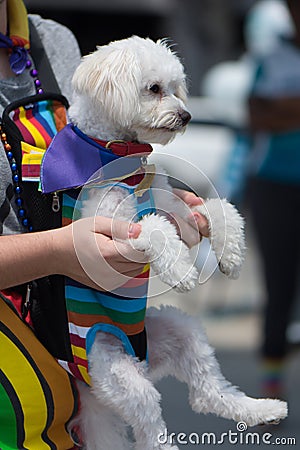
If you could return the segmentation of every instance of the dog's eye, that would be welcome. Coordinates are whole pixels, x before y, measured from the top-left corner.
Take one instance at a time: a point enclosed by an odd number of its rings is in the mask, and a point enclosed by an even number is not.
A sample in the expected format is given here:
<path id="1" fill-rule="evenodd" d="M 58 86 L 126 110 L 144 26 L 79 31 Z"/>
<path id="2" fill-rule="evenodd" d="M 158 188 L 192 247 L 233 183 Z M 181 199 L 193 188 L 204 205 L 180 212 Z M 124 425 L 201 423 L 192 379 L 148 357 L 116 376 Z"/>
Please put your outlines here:
<path id="1" fill-rule="evenodd" d="M 150 88 L 151 91 L 156 94 L 160 92 L 160 86 L 157 84 L 153 84 Z"/>

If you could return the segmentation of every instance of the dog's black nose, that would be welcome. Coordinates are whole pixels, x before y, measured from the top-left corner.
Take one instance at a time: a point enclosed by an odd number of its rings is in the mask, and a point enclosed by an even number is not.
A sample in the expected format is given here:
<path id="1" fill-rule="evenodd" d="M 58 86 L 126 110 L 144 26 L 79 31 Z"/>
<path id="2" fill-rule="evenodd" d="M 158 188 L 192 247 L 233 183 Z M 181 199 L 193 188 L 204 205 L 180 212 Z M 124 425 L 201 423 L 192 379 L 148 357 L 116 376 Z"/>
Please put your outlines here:
<path id="1" fill-rule="evenodd" d="M 180 113 L 180 117 L 182 121 L 183 126 L 187 125 L 187 124 L 191 119 L 191 115 L 188 111 L 184 111 Z"/>

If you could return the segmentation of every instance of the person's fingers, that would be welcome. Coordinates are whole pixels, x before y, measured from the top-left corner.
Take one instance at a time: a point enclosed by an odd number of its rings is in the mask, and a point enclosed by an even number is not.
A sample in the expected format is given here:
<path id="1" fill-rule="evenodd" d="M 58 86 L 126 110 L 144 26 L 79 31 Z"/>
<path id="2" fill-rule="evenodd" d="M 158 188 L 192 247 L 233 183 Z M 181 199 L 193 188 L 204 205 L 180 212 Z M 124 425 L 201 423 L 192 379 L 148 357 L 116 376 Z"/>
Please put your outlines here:
<path id="1" fill-rule="evenodd" d="M 187 245 L 190 248 L 197 244 L 201 241 L 202 237 L 198 230 L 197 226 L 192 227 L 192 226 L 179 216 L 176 214 L 172 214 L 172 223 L 176 226 L 178 234 L 181 238 Z"/>
<path id="2" fill-rule="evenodd" d="M 173 193 L 188 205 L 191 206 L 196 206 L 200 205 L 204 203 L 204 201 L 203 199 L 192 192 L 180 189 L 174 188 L 173 191 Z"/>
<path id="3" fill-rule="evenodd" d="M 112 238 L 115 239 L 125 240 L 129 238 L 137 238 L 141 231 L 141 225 L 137 223 L 130 223 L 109 218 L 105 217 L 94 217 L 94 232 L 103 234 Z"/>
<path id="4" fill-rule="evenodd" d="M 136 250 L 130 243 L 129 239 L 136 239 L 139 235 L 142 229 L 141 225 L 137 223 L 130 223 L 104 217 L 95 217 L 94 228 L 95 238 L 99 251 L 108 263 L 122 263 L 127 264 L 132 261 L 133 265 L 133 269 L 135 263 L 141 264 L 145 264 L 148 260 L 143 252 Z M 131 270 L 130 266 L 126 267 L 124 265 L 124 270 Z"/>
<path id="5" fill-rule="evenodd" d="M 188 217 L 188 221 L 193 228 L 197 228 L 201 235 L 207 237 L 209 237 L 209 229 L 208 222 L 205 216 L 204 216 L 198 212 L 194 212 Z"/>
<path id="6" fill-rule="evenodd" d="M 120 257 L 118 260 L 118 262 L 122 263 L 125 259 L 124 264 L 126 264 L 126 267 L 124 267 L 124 271 L 127 267 L 127 269 L 131 270 L 130 262 L 133 263 L 133 267 L 134 269 L 134 264 L 138 263 L 140 264 L 144 264 L 148 262 L 148 258 L 146 257 L 144 252 L 134 249 L 130 242 L 111 241 L 111 245 L 115 246 L 113 252 L 117 252 Z"/>

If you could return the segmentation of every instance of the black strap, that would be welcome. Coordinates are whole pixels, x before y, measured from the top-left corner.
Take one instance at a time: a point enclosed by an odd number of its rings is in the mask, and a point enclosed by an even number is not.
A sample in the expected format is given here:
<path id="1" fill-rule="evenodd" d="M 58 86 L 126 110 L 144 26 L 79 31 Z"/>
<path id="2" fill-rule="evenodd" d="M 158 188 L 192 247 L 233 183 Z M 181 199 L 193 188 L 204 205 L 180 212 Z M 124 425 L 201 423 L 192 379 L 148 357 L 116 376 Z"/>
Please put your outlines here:
<path id="1" fill-rule="evenodd" d="M 32 21 L 29 18 L 30 42 L 30 53 L 34 61 L 36 69 L 38 70 L 39 78 L 42 83 L 43 88 L 45 92 L 48 92 L 61 94 L 61 91 L 57 82 L 56 78 L 54 74 L 45 50 L 39 35 Z"/>

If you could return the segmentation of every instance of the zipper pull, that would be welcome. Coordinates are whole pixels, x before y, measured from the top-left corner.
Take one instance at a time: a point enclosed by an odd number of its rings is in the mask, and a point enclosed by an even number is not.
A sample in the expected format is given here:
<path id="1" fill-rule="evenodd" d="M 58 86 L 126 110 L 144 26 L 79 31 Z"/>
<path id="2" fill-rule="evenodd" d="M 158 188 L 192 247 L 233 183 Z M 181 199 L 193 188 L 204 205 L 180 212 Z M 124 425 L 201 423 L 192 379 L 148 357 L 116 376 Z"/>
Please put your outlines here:
<path id="1" fill-rule="evenodd" d="M 53 212 L 59 212 L 60 208 L 60 200 L 58 195 L 57 192 L 54 192 L 52 202 L 52 208 Z"/>
<path id="2" fill-rule="evenodd" d="M 31 297 L 32 283 L 28 283 L 27 288 L 25 300 L 24 304 L 22 306 L 22 316 L 23 320 L 25 320 L 27 316 L 30 309 L 31 303 Z"/>

